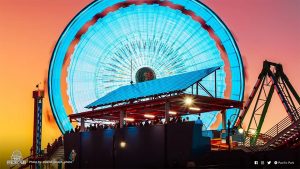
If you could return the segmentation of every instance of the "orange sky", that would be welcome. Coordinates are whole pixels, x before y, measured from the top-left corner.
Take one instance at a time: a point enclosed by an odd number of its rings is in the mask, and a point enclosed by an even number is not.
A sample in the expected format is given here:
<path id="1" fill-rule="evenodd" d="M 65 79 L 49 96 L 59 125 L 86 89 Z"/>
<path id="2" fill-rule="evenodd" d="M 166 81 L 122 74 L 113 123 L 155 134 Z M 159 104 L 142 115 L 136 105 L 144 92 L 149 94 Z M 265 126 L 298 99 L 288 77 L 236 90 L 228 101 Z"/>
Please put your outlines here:
<path id="1" fill-rule="evenodd" d="M 0 90 L 1 95 L 0 100 L 0 112 L 2 122 L 0 124 L 0 168 L 6 167 L 6 161 L 14 150 L 20 149 L 24 156 L 28 156 L 32 142 L 33 112 L 33 106 L 32 91 L 38 82 L 43 82 L 47 71 L 52 50 L 59 36 L 67 24 L 79 10 L 92 1 L 90 0 L 74 0 L 70 1 L 54 0 L 43 1 L 33 0 L 15 0 L 13 1 L 5 0 L 0 2 L 0 73 L 1 77 Z M 299 18 L 300 14 L 300 1 L 268 0 L 263 1 L 259 0 L 243 1 L 237 0 L 220 0 L 216 1 L 208 0 L 202 0 L 206 4 L 216 12 L 235 35 L 247 69 L 246 70 L 248 75 L 246 93 L 250 92 L 262 67 L 263 60 L 268 59 L 273 61 L 283 63 L 285 71 L 298 92 L 300 91 L 300 78 L 297 78 L 300 61 L 300 32 L 300 22 Z M 45 101 L 43 120 L 43 132 L 42 143 L 43 147 L 49 142 L 51 142 L 60 135 L 60 133 L 55 123 L 47 121 L 46 110 L 49 110 L 49 104 L 47 98 Z M 283 107 L 279 104 L 277 99 L 270 109 L 263 131 L 267 129 L 287 115 L 283 113 Z"/>
<path id="2" fill-rule="evenodd" d="M 46 75 L 52 50 L 59 36 L 65 27 L 72 18 L 80 10 L 92 1 L 75 0 L 71 1 L 53 0 L 49 1 L 27 0 L 29 1 L 20 0 L 8 1 L 0 1 L 0 72 L 1 76 L 0 91 L 1 95 L 0 99 L 1 117 L 2 121 L 0 124 L 1 128 L 0 151 L 0 158 L 1 164 L 0 168 L 6 168 L 6 159 L 10 158 L 11 153 L 17 149 L 21 150 L 24 156 L 28 156 L 30 148 L 32 144 L 33 115 L 33 106 L 32 91 L 37 83 L 42 82 Z M 56 125 L 52 125 L 46 121 L 46 110 L 50 103 L 45 99 L 43 119 L 43 129 L 42 144 L 44 148 L 48 142 L 51 142 L 60 135 L 59 130 Z"/>

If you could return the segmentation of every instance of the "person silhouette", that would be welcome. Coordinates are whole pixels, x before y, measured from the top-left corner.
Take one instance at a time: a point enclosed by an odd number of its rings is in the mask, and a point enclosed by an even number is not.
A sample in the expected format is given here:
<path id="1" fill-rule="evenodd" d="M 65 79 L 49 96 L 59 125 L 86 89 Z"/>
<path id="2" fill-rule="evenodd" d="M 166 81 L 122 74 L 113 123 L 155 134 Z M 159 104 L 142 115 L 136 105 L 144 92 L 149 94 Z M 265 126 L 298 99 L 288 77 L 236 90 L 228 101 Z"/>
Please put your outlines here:
<path id="1" fill-rule="evenodd" d="M 69 156 L 69 161 L 70 159 L 73 163 L 76 159 L 76 156 L 77 154 L 73 148 Z"/>
<path id="2" fill-rule="evenodd" d="M 196 119 L 195 124 L 199 125 L 203 125 L 203 123 L 200 117 L 200 115 L 197 120 Z"/>

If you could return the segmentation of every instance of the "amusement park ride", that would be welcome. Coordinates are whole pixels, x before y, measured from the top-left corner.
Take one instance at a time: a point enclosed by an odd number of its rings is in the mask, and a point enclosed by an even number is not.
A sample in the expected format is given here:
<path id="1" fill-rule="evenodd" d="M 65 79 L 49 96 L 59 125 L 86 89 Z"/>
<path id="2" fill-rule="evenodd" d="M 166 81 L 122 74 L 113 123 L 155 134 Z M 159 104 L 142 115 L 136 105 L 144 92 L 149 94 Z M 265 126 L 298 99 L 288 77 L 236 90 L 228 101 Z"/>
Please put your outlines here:
<path id="1" fill-rule="evenodd" d="M 35 157 L 41 154 L 42 150 L 41 146 L 42 128 L 42 110 L 43 104 L 44 92 L 43 90 L 39 90 L 39 85 L 37 85 L 37 90 L 33 91 L 34 105 L 34 121 L 33 134 L 33 138 L 32 155 Z"/>
<path id="2" fill-rule="evenodd" d="M 241 128 L 244 119 L 247 113 L 251 113 L 250 108 L 252 106 L 254 107 L 251 116 L 251 118 L 245 133 L 245 142 L 247 146 L 256 146 L 257 150 L 264 150 L 268 148 L 274 148 L 286 146 L 287 147 L 291 147 L 296 145 L 300 143 L 299 137 L 300 131 L 300 100 L 299 96 L 286 75 L 283 70 L 283 65 L 265 61 L 263 65 L 263 69 L 259 76 L 254 88 L 249 97 L 235 125 L 236 128 Z M 274 89 L 279 96 L 288 116 L 281 121 L 265 133 L 261 133 L 261 129 L 263 125 L 270 104 L 273 97 Z M 256 101 L 255 98 L 256 94 L 257 96 Z"/>
<path id="3" fill-rule="evenodd" d="M 300 98 L 285 74 L 282 65 L 266 61 L 250 96 L 243 107 L 244 89 L 244 69 L 242 59 L 236 43 L 230 31 L 216 14 L 201 2 L 192 0 L 159 0 L 130 1 L 120 0 L 95 1 L 81 11 L 70 23 L 62 34 L 56 45 L 52 56 L 48 74 L 48 87 L 49 99 L 54 117 L 59 128 L 69 144 L 64 146 L 64 151 L 70 152 L 76 146 L 90 157 L 82 142 L 94 144 L 103 148 L 112 148 L 113 161 L 115 162 L 115 138 L 123 134 L 122 139 L 126 134 L 127 130 L 125 126 L 126 122 L 141 122 L 147 120 L 164 120 L 166 125 L 155 126 L 160 132 L 161 142 L 164 151 L 159 151 L 167 155 L 161 158 L 166 161 L 169 152 L 167 143 L 177 145 L 167 138 L 176 138 L 174 142 L 180 139 L 172 136 L 171 128 L 177 128 L 169 124 L 171 118 L 183 116 L 200 115 L 206 130 L 210 130 L 213 125 L 218 129 L 210 132 L 218 133 L 208 138 L 202 137 L 202 131 L 197 137 L 207 141 L 206 148 L 223 147 L 215 150 L 240 149 L 247 151 L 261 151 L 295 147 L 300 146 Z M 34 115 L 33 154 L 27 160 L 48 160 L 52 154 L 42 154 L 41 147 L 41 127 L 43 91 L 37 89 L 33 94 L 35 107 Z M 260 133 L 274 93 L 278 94 L 286 111 L 289 115 L 265 133 Z M 85 129 L 90 123 L 103 124 L 108 123 L 118 123 L 119 127 L 109 131 L 99 131 L 97 137 Z M 245 116 L 251 114 L 250 121 L 246 130 L 241 129 L 245 124 Z M 80 123 L 81 132 L 74 133 L 72 128 Z M 151 131 L 147 129 L 137 127 L 134 134 L 144 130 Z M 222 115 L 222 122 L 216 123 L 217 115 Z M 141 140 L 148 143 L 152 138 L 145 133 L 146 140 Z M 189 148 L 198 145 L 191 139 Z M 227 137 L 227 143 L 222 142 L 224 133 Z M 191 126 L 185 125 L 191 131 L 195 131 Z M 41 166 L 33 164 L 33 169 Z M 91 152 L 94 152 L 94 147 L 90 146 Z M 132 73 L 136 73 L 134 81 Z M 139 146 L 135 151 L 141 151 Z M 81 161 L 85 166 L 85 159 Z M 174 136 L 179 133 L 173 132 Z M 194 133 L 190 131 L 191 137 Z"/>

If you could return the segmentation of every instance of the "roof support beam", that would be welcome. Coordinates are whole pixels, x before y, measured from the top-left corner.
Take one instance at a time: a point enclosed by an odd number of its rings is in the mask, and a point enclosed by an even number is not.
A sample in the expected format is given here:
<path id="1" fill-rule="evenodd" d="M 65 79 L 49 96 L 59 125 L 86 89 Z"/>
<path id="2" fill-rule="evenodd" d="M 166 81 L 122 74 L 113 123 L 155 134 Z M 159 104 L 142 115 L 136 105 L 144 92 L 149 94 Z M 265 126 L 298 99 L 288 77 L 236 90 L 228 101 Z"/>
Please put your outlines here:
<path id="1" fill-rule="evenodd" d="M 226 108 L 225 110 L 221 110 L 222 120 L 222 129 L 224 129 L 225 131 L 226 127 Z"/>
<path id="2" fill-rule="evenodd" d="M 170 104 L 171 103 L 167 102 L 165 104 L 165 119 L 166 123 L 169 123 L 170 119 L 169 113 L 170 109 Z"/>
<path id="3" fill-rule="evenodd" d="M 199 85 L 210 97 L 214 97 L 201 83 L 199 83 Z"/>
<path id="4" fill-rule="evenodd" d="M 120 113 L 120 119 L 119 120 L 120 128 L 123 128 L 124 124 L 125 111 L 123 110 L 121 110 Z"/>
<path id="5" fill-rule="evenodd" d="M 83 132 L 86 130 L 85 125 L 85 118 L 81 117 L 81 124 L 80 131 Z"/>
<path id="6" fill-rule="evenodd" d="M 214 79 L 215 83 L 215 98 L 217 98 L 217 70 L 214 71 L 214 75 L 215 81 Z"/>
<path id="7" fill-rule="evenodd" d="M 196 82 L 196 95 L 199 95 L 199 91 L 198 93 L 199 90 L 198 88 L 199 86 L 199 82 Z"/>

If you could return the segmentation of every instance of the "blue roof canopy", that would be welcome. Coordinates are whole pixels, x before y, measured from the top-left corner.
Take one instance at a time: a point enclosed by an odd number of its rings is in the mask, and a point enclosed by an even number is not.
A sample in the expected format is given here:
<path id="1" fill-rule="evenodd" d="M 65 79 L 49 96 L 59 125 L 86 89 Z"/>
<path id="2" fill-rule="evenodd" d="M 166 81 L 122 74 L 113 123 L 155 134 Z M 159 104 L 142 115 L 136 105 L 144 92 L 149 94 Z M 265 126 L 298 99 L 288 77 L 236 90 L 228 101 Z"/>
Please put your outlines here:
<path id="1" fill-rule="evenodd" d="M 132 99 L 136 99 L 141 98 L 162 94 L 169 93 L 177 91 L 183 91 L 185 90 L 198 81 L 202 80 L 202 79 L 221 67 L 211 67 L 213 68 L 201 69 L 203 70 L 194 71 L 173 76 L 152 80 L 144 82 L 123 86 L 109 93 L 103 97 L 90 104 L 85 107 L 88 108 L 92 108 L 106 105 L 123 101 L 128 101 Z"/>

